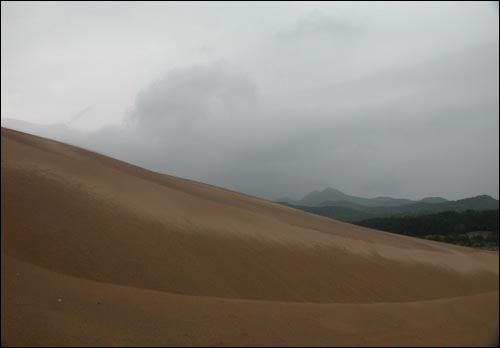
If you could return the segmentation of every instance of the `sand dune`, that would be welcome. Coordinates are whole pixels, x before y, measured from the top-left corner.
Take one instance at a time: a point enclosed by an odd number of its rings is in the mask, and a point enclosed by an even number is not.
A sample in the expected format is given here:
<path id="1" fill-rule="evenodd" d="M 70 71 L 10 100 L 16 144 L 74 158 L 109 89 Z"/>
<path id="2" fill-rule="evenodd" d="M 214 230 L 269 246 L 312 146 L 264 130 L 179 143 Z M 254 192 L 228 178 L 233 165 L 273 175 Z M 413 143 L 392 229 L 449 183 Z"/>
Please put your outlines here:
<path id="1" fill-rule="evenodd" d="M 2 199 L 2 314 L 1 338 L 4 345 L 395 345 L 488 345 L 498 338 L 498 282 L 499 252 L 488 252 L 395 235 L 338 222 L 216 187 L 149 171 L 91 152 L 53 141 L 2 128 Z"/>

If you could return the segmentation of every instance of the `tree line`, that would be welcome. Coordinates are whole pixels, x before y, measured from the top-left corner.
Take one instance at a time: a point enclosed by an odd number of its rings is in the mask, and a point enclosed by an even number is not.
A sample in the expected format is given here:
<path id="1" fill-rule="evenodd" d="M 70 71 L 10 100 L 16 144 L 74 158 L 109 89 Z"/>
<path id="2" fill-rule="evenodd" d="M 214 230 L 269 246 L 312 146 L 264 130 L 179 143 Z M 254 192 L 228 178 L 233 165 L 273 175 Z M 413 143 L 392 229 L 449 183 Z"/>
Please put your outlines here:
<path id="1" fill-rule="evenodd" d="M 469 246 L 498 246 L 499 224 L 499 210 L 488 210 L 484 211 L 469 210 L 462 212 L 450 211 L 432 214 L 412 216 L 396 216 L 372 218 L 356 222 L 355 224 L 367 227 L 409 236 L 433 239 L 451 243 Z M 479 231 L 488 233 L 471 235 L 469 232 L 476 232 Z"/>

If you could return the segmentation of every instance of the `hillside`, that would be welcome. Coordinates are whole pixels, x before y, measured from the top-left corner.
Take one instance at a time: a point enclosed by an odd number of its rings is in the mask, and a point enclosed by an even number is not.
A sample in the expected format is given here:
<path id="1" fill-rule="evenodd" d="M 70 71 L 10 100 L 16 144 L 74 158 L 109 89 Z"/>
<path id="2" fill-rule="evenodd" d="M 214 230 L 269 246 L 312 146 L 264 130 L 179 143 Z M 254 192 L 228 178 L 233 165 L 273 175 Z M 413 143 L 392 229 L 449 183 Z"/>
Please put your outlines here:
<path id="1" fill-rule="evenodd" d="M 443 346 L 491 344 L 498 336 L 498 252 L 489 252 L 381 232 L 329 219 L 249 196 L 204 184 L 153 172 L 92 152 L 50 140 L 2 128 L 1 137 L 1 223 L 2 277 L 1 340 L 5 346 L 103 345 L 125 346 L 260 345 L 366 345 L 436 345 Z"/>

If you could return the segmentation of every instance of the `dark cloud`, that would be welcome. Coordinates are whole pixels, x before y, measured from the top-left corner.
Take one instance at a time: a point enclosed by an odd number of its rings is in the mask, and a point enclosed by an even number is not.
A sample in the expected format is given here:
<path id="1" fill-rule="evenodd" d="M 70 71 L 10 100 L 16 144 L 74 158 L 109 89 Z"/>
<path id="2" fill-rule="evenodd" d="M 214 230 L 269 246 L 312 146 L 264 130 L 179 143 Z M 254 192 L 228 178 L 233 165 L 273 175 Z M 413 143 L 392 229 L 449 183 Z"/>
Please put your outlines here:
<path id="1" fill-rule="evenodd" d="M 171 133 L 185 127 L 190 128 L 195 123 L 205 121 L 209 122 L 216 117 L 222 121 L 239 116 L 249 108 L 254 107 L 257 96 L 256 86 L 248 79 L 240 75 L 230 72 L 228 68 L 224 68 L 222 63 L 205 66 L 200 65 L 181 69 L 177 69 L 169 73 L 164 77 L 154 82 L 150 86 L 139 93 L 136 98 L 135 103 L 129 116 L 131 121 L 136 123 L 138 127 L 147 129 L 154 132 Z"/>

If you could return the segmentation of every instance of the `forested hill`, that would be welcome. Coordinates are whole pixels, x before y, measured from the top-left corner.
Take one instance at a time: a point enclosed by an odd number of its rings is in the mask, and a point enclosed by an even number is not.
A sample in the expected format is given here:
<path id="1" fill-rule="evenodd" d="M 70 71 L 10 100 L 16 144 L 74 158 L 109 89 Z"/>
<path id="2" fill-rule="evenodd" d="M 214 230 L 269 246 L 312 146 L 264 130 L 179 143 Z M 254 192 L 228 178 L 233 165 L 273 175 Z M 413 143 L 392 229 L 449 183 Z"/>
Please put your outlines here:
<path id="1" fill-rule="evenodd" d="M 499 210 L 477 211 L 469 210 L 462 212 L 457 212 L 451 211 L 432 214 L 413 216 L 397 216 L 373 218 L 356 222 L 355 224 L 363 226 L 399 234 L 430 239 L 467 246 L 480 247 L 491 249 L 498 250 L 499 240 Z"/>

